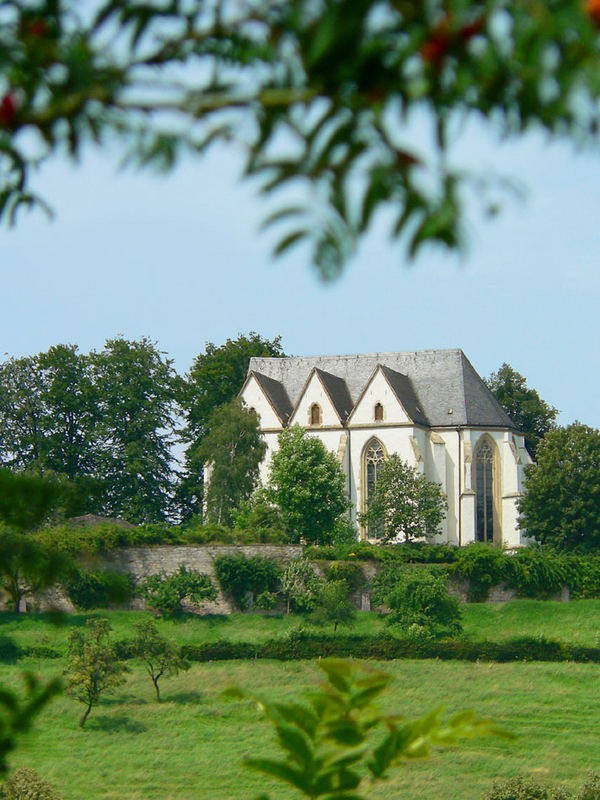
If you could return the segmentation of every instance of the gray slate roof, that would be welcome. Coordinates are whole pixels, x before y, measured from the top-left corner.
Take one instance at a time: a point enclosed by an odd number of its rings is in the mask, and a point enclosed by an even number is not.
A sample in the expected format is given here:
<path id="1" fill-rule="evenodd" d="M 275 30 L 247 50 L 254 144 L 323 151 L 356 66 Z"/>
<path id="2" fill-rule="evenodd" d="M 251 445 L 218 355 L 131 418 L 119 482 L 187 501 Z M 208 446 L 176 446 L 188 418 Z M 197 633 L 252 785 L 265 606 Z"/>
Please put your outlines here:
<path id="1" fill-rule="evenodd" d="M 279 384 L 279 389 L 269 383 L 271 398 L 277 393 L 289 403 L 288 410 L 295 406 L 313 367 L 329 375 L 326 379 L 334 389 L 336 407 L 346 406 L 348 399 L 343 400 L 344 386 L 352 406 L 356 403 L 377 365 L 387 368 L 386 376 L 409 415 L 417 423 L 434 427 L 455 427 L 459 426 L 517 428 L 487 388 L 462 351 L 457 349 L 391 353 L 375 353 L 363 355 L 344 355 L 280 358 L 252 358 L 248 370 Z M 337 378 L 335 385 L 331 378 Z"/>
<path id="2" fill-rule="evenodd" d="M 344 423 L 355 405 L 353 402 L 344 379 L 316 367 L 316 372 L 319 376 L 338 414 Z"/>
<path id="3" fill-rule="evenodd" d="M 267 396 L 279 418 L 285 424 L 288 420 L 291 414 L 293 407 L 285 389 L 281 382 L 257 371 L 252 369 L 251 364 L 248 371 L 253 374 Z"/>

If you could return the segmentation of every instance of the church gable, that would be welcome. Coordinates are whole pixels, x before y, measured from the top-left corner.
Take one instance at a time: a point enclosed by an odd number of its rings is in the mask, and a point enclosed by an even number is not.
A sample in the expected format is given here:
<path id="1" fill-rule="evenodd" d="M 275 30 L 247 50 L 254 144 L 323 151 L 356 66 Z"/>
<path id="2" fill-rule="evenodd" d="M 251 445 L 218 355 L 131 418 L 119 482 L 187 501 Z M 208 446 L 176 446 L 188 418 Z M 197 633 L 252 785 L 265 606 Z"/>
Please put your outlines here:
<path id="1" fill-rule="evenodd" d="M 308 378 L 294 410 L 289 420 L 289 425 L 297 424 L 303 427 L 340 427 L 342 423 L 341 416 L 336 406 L 337 397 L 332 398 L 330 393 L 331 389 L 326 376 L 322 375 L 320 370 L 313 369 Z"/>
<path id="2" fill-rule="evenodd" d="M 414 421 L 408 414 L 384 368 L 378 365 L 364 389 L 355 407 L 348 420 L 348 424 L 354 426 L 385 424 L 409 424 Z"/>
<path id="3" fill-rule="evenodd" d="M 279 429 L 283 427 L 283 421 L 280 417 L 281 410 L 278 412 L 265 388 L 260 381 L 260 377 L 254 373 L 250 373 L 239 395 L 248 408 L 254 411 L 258 416 L 262 430 L 269 429 Z"/>

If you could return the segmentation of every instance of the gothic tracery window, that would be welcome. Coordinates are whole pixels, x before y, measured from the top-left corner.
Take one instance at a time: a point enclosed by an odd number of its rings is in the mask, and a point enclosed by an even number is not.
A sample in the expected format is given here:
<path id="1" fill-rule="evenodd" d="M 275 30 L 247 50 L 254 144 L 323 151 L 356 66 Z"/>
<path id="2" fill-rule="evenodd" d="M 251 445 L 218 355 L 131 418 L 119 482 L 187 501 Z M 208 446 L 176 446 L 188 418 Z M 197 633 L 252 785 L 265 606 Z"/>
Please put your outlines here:
<path id="1" fill-rule="evenodd" d="M 374 439 L 368 444 L 364 457 L 364 476 L 365 496 L 364 500 L 365 504 L 365 511 L 368 507 L 370 498 L 374 493 L 385 459 L 385 453 L 382 445 L 378 440 Z M 383 520 L 368 523 L 367 534 L 369 538 L 381 538 L 383 534 Z"/>
<path id="2" fill-rule="evenodd" d="M 315 403 L 311 406 L 310 411 L 310 425 L 313 426 L 320 425 L 322 418 L 321 413 L 321 409 L 319 405 Z"/>
<path id="3" fill-rule="evenodd" d="M 494 454 L 491 444 L 484 439 L 477 449 L 475 458 L 476 508 L 476 540 L 483 542 L 492 542 L 494 533 L 494 481 L 495 475 Z"/>

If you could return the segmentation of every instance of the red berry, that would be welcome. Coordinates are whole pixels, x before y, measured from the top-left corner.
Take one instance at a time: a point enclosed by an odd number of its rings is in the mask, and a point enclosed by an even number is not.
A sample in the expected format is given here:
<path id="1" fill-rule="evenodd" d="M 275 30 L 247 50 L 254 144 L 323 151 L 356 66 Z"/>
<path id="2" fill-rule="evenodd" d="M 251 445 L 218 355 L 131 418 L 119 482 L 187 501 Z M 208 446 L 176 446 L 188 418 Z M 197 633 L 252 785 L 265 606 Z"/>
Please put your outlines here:
<path id="1" fill-rule="evenodd" d="M 44 36 L 47 30 L 47 25 L 45 21 L 41 19 L 37 19 L 32 21 L 29 25 L 27 30 L 28 34 L 32 37 L 38 38 Z"/>
<path id="2" fill-rule="evenodd" d="M 0 125 L 6 125 L 12 121 L 16 114 L 16 105 L 13 96 L 9 93 L 4 96 L 0 102 Z"/>
<path id="3" fill-rule="evenodd" d="M 592 20 L 595 26 L 600 29 L 600 0 L 588 0 L 585 7 L 585 10 Z"/>
<path id="4" fill-rule="evenodd" d="M 426 62 L 431 63 L 436 62 L 442 59 L 447 49 L 450 42 L 450 37 L 445 33 L 438 33 L 431 39 L 425 42 L 421 47 L 420 52 L 422 57 Z"/>

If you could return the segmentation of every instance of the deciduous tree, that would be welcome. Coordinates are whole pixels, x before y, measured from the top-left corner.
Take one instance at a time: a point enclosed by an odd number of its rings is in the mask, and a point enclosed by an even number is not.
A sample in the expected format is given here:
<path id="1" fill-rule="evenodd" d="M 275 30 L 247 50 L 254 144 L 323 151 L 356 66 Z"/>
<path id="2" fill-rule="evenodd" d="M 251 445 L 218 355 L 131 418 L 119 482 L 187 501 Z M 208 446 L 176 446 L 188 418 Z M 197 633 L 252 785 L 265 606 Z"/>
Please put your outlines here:
<path id="1" fill-rule="evenodd" d="M 393 453 L 383 465 L 374 490 L 369 499 L 368 511 L 361 515 L 362 523 L 380 531 L 383 539 L 396 540 L 403 537 L 406 542 L 432 537 L 436 534 L 443 519 L 447 505 L 445 497 L 439 484 L 429 480 L 397 455 Z"/>
<path id="2" fill-rule="evenodd" d="M 208 519 L 222 525 L 232 525 L 232 512 L 245 500 L 249 499 L 256 486 L 259 475 L 259 466 L 263 459 L 267 448 L 261 437 L 259 420 L 255 414 L 250 413 L 239 400 L 234 399 L 214 411 L 208 421 L 208 431 L 197 450 L 197 456 L 209 465 L 210 475 L 208 484 L 205 488 L 205 509 Z"/>
<path id="3" fill-rule="evenodd" d="M 157 702 L 161 702 L 159 682 L 163 676 L 177 675 L 180 671 L 189 669 L 190 664 L 182 657 L 180 648 L 160 635 L 156 625 L 150 620 L 144 620 L 134 626 L 136 635 L 133 642 L 135 656 L 142 662 L 154 686 Z"/>
<path id="4" fill-rule="evenodd" d="M 345 477 L 333 453 L 328 452 L 319 439 L 310 436 L 298 425 L 283 431 L 278 437 L 279 447 L 272 457 L 268 487 L 268 496 L 280 509 L 286 526 L 293 541 L 303 540 L 311 544 L 323 544 L 331 539 L 335 523 L 348 508 L 348 502 L 344 494 Z"/>
<path id="5" fill-rule="evenodd" d="M 126 665 L 118 659 L 113 646 L 109 640 L 110 624 L 106 618 L 87 620 L 87 635 L 79 629 L 72 630 L 69 637 L 67 667 L 65 671 L 66 691 L 84 705 L 85 709 L 78 726 L 82 729 L 92 709 L 98 702 L 101 695 L 118 687 L 125 681 L 124 674 L 127 670 Z"/>
<path id="6" fill-rule="evenodd" d="M 244 335 L 240 334 L 236 339 L 229 339 L 220 347 L 210 342 L 206 344 L 205 351 L 197 356 L 182 386 L 181 400 L 185 415 L 185 425 L 182 436 L 187 445 L 185 458 L 186 469 L 179 491 L 182 518 L 202 513 L 203 493 L 203 471 L 205 458 L 200 449 L 209 429 L 209 420 L 217 409 L 233 400 L 241 389 L 245 379 L 251 357 L 279 357 L 284 355 L 280 337 L 276 337 L 271 341 L 254 332 Z"/>
<path id="7" fill-rule="evenodd" d="M 99 433 L 103 440 L 104 458 L 102 469 L 104 478 L 103 511 L 110 516 L 120 516 L 135 523 L 164 521 L 168 516 L 174 488 L 174 475 L 172 449 L 175 439 L 176 397 L 178 381 L 170 360 L 148 339 L 131 340 L 116 338 L 107 341 L 103 350 L 90 355 L 98 400 L 100 420 Z"/>
<path id="8" fill-rule="evenodd" d="M 356 617 L 356 611 L 349 598 L 347 582 L 341 580 L 335 580 L 322 583 L 317 594 L 313 618 L 319 624 L 334 624 L 334 634 L 340 624 L 346 626 L 352 625 Z"/>
<path id="9" fill-rule="evenodd" d="M 577 422 L 565 428 L 558 428 L 547 433 L 537 449 L 537 463 L 525 467 L 524 495 L 517 501 L 520 514 L 519 524 L 526 534 L 541 543 L 563 550 L 595 551 L 600 545 L 600 431 Z"/>
<path id="10" fill-rule="evenodd" d="M 519 430 L 524 433 L 526 446 L 531 456 L 535 459 L 538 445 L 546 433 L 555 428 L 555 422 L 558 410 L 542 400 L 536 390 L 529 388 L 525 378 L 515 370 L 508 363 L 503 363 L 497 372 L 493 372 L 485 382 L 500 404 L 516 425 Z"/>

